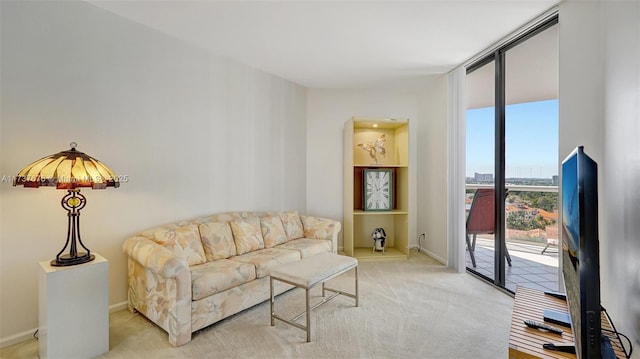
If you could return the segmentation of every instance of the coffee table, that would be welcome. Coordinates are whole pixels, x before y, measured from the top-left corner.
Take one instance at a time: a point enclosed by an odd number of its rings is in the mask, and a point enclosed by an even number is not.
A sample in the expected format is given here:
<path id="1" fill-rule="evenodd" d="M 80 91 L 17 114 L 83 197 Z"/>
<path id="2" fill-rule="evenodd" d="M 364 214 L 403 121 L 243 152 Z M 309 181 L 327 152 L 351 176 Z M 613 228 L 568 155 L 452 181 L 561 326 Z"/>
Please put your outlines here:
<path id="1" fill-rule="evenodd" d="M 324 253 L 304 258 L 298 261 L 281 265 L 271 270 L 270 277 L 270 308 L 271 326 L 275 326 L 275 319 L 279 320 L 298 328 L 306 331 L 306 341 L 311 342 L 310 319 L 310 311 L 327 302 L 339 295 L 344 295 L 355 299 L 355 306 L 358 307 L 358 280 L 357 269 L 358 263 L 357 259 L 351 257 L 330 253 Z M 274 312 L 275 297 L 274 296 L 274 280 L 280 281 L 301 288 L 305 289 L 306 297 L 306 311 L 298 315 L 291 319 L 285 319 Z M 355 294 L 345 292 L 335 289 L 325 287 L 325 282 L 330 279 L 349 271 L 355 269 Z M 334 292 L 331 296 L 324 298 L 317 304 L 310 306 L 310 289 L 319 284 L 322 284 L 322 296 L 325 297 L 325 291 Z M 306 326 L 295 322 L 304 315 L 306 315 Z"/>

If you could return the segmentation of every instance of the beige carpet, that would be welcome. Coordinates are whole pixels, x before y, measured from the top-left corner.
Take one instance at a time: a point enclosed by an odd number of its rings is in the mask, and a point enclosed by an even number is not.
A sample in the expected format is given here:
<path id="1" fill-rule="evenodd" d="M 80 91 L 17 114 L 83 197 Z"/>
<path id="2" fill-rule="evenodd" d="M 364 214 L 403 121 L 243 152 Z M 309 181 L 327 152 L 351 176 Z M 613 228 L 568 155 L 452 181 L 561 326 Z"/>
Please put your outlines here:
<path id="1" fill-rule="evenodd" d="M 312 312 L 312 343 L 306 343 L 304 331 L 277 321 L 275 327 L 269 326 L 269 306 L 266 302 L 224 320 L 194 334 L 192 342 L 177 348 L 169 346 L 166 333 L 141 316 L 122 311 L 110 315 L 110 351 L 100 358 L 475 358 L 507 358 L 508 337 L 513 298 L 468 274 L 457 274 L 424 255 L 412 252 L 409 261 L 361 263 L 359 267 L 360 307 L 354 307 L 354 299 L 340 296 Z M 276 299 L 276 311 L 292 317 L 304 310 L 304 291 L 297 289 L 286 293 Z M 0 351 L 1 358 L 37 358 L 38 346 L 35 339 Z M 333 287 L 349 291 L 353 289 L 353 274 L 350 272 L 331 281 Z M 319 300 L 320 288 L 314 288 L 312 300 Z"/>

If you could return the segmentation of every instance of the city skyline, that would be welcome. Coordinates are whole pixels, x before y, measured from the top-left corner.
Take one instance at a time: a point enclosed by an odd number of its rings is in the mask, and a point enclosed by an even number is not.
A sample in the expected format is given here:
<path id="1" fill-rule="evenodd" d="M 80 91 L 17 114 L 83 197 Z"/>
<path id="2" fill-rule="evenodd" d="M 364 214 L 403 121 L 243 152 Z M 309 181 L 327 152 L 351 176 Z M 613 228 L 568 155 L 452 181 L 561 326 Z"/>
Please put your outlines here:
<path id="1" fill-rule="evenodd" d="M 507 105 L 506 110 L 505 144 L 506 164 L 506 178 L 551 178 L 559 173 L 558 144 L 558 99 Z M 494 107 L 466 110 L 466 177 L 474 177 L 474 173 L 494 174 Z"/>

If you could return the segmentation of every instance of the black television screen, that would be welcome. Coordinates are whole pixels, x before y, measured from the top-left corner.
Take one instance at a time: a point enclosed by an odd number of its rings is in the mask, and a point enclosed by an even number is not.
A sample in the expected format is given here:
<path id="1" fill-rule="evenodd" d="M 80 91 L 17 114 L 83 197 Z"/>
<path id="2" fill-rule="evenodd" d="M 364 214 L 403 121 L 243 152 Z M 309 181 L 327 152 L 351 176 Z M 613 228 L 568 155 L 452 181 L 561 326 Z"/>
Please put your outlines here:
<path id="1" fill-rule="evenodd" d="M 583 147 L 579 146 L 562 162 L 562 170 L 562 269 L 573 334 L 578 358 L 601 358 L 601 314 L 599 262 L 598 213 L 597 165 L 583 150 Z"/>

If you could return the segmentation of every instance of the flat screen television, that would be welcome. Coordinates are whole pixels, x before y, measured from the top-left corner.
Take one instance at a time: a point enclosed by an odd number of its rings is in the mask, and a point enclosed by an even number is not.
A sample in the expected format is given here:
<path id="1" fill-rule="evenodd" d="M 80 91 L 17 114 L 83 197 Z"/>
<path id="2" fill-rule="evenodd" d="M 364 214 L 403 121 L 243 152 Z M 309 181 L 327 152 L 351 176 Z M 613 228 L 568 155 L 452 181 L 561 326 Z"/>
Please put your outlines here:
<path id="1" fill-rule="evenodd" d="M 599 258 L 598 214 L 597 163 L 583 152 L 583 146 L 578 146 L 562 163 L 562 269 L 568 306 L 575 343 L 576 354 L 583 359 L 602 358 L 601 347 L 601 314 Z"/>

